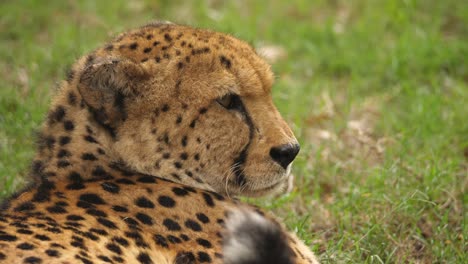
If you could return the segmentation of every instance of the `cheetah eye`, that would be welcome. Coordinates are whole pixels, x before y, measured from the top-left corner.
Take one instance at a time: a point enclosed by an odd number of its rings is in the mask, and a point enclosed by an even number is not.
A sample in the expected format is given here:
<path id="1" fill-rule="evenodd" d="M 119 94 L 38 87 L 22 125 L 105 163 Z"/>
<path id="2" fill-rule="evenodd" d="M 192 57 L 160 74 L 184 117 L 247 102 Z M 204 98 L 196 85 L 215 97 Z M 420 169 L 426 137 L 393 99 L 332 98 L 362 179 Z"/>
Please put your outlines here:
<path id="1" fill-rule="evenodd" d="M 240 109 L 242 105 L 242 104 L 241 100 L 239 96 L 235 94 L 227 94 L 220 98 L 219 98 L 216 100 L 220 105 L 229 110 L 236 109 Z"/>

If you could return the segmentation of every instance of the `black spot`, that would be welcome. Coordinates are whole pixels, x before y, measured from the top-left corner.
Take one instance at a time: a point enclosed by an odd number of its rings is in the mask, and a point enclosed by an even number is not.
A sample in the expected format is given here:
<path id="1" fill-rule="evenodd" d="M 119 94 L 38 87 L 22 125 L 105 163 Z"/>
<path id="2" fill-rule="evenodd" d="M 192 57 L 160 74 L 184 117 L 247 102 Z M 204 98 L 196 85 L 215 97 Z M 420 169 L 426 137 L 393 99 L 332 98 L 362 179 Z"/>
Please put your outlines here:
<path id="1" fill-rule="evenodd" d="M 42 259 L 38 258 L 39 257 L 30 256 L 32 257 L 28 257 L 24 259 L 23 263 L 26 264 L 40 264 L 42 263 Z"/>
<path id="2" fill-rule="evenodd" d="M 198 253 L 198 259 L 200 262 L 201 263 L 206 263 L 204 262 L 211 263 L 211 257 L 205 252 L 201 251 L 199 252 Z"/>
<path id="3" fill-rule="evenodd" d="M 176 120 L 176 124 L 180 124 L 182 121 L 182 117 L 180 116 L 178 116 Z"/>
<path id="4" fill-rule="evenodd" d="M 175 262 L 175 264 L 182 264 L 195 263 L 196 258 L 195 257 L 193 253 L 189 252 L 179 252 L 176 257 Z"/>
<path id="5" fill-rule="evenodd" d="M 153 35 L 152 34 L 148 34 L 147 36 L 146 34 L 146 39 L 149 40 L 153 38 Z"/>
<path id="6" fill-rule="evenodd" d="M 135 215 L 138 220 L 144 224 L 149 225 L 153 225 L 153 219 L 149 216 L 146 214 L 140 212 Z"/>
<path id="7" fill-rule="evenodd" d="M 158 41 L 154 41 L 152 45 L 155 46 L 159 45 L 161 43 Z"/>
<path id="8" fill-rule="evenodd" d="M 98 143 L 95 138 L 90 135 L 86 135 L 85 137 L 84 135 L 84 139 L 89 142 L 92 143 Z"/>
<path id="9" fill-rule="evenodd" d="M 225 200 L 225 197 L 217 193 L 213 192 L 210 193 L 218 200 L 221 201 Z"/>
<path id="10" fill-rule="evenodd" d="M 68 69 L 66 72 L 66 78 L 67 82 L 69 82 L 70 83 L 73 79 L 75 75 L 75 73 L 72 69 Z"/>
<path id="11" fill-rule="evenodd" d="M 72 121 L 68 120 L 64 122 L 64 129 L 67 131 L 72 131 L 75 127 Z"/>
<path id="12" fill-rule="evenodd" d="M 176 173 L 171 173 L 171 176 L 177 179 L 177 180 L 181 180 L 180 176 Z"/>
<path id="13" fill-rule="evenodd" d="M 126 247 L 127 245 L 128 247 L 129 243 L 125 238 L 119 237 L 114 237 L 113 240 L 114 241 L 121 245 Z"/>
<path id="14" fill-rule="evenodd" d="M 189 192 L 196 193 L 198 192 L 193 188 L 188 186 L 184 186 L 183 189 Z"/>
<path id="15" fill-rule="evenodd" d="M 33 236 L 39 240 L 44 241 L 49 241 L 51 240 L 48 236 L 44 235 L 36 234 L 38 235 Z"/>
<path id="16" fill-rule="evenodd" d="M 184 241 L 188 241 L 191 239 L 185 234 L 181 234 L 180 236 Z"/>
<path id="17" fill-rule="evenodd" d="M 50 199 L 50 194 L 51 190 L 55 189 L 55 183 L 52 182 L 47 180 L 42 180 L 42 181 L 38 188 L 37 187 L 37 191 L 33 197 L 33 202 L 40 202 L 49 201 Z"/>
<path id="18" fill-rule="evenodd" d="M 184 196 L 188 195 L 188 191 L 185 190 L 181 188 L 177 187 L 173 187 L 172 190 L 175 195 L 180 196 Z"/>
<path id="19" fill-rule="evenodd" d="M 185 226 L 193 230 L 193 231 L 197 231 L 197 232 L 202 230 L 202 228 L 196 221 L 189 219 L 185 222 Z"/>
<path id="20" fill-rule="evenodd" d="M 48 149 L 52 149 L 54 146 L 56 141 L 54 137 L 50 136 L 40 136 L 38 140 L 38 144 L 40 149 L 46 148 Z"/>
<path id="21" fill-rule="evenodd" d="M 143 176 L 137 179 L 138 182 L 147 183 L 156 183 L 156 181 L 155 177 L 151 176 Z"/>
<path id="22" fill-rule="evenodd" d="M 34 245 L 30 244 L 26 242 L 19 244 L 17 246 L 18 249 L 25 250 L 31 250 L 35 248 Z"/>
<path id="23" fill-rule="evenodd" d="M 22 203 L 16 207 L 15 206 L 14 211 L 18 212 L 29 211 L 30 211 L 35 209 L 35 205 L 33 203 L 29 202 L 26 202 Z"/>
<path id="24" fill-rule="evenodd" d="M 73 235 L 72 238 L 72 242 L 69 244 L 72 245 L 73 247 L 82 248 L 80 249 L 85 249 L 84 241 L 83 238 Z"/>
<path id="25" fill-rule="evenodd" d="M 165 103 L 161 109 L 164 113 L 165 112 L 169 111 L 169 106 L 166 104 Z"/>
<path id="26" fill-rule="evenodd" d="M 51 243 L 50 246 L 52 247 L 65 249 L 65 247 L 57 243 Z"/>
<path id="27" fill-rule="evenodd" d="M 180 154 L 180 158 L 183 160 L 187 160 L 188 158 L 188 154 L 185 152 L 184 152 Z"/>
<path id="28" fill-rule="evenodd" d="M 181 239 L 172 235 L 168 235 L 167 238 L 167 239 L 169 242 L 174 244 L 181 243 L 182 241 Z"/>
<path id="29" fill-rule="evenodd" d="M 179 231 L 181 230 L 181 226 L 178 223 L 171 219 L 167 218 L 163 221 L 163 225 L 170 231 Z"/>
<path id="30" fill-rule="evenodd" d="M 222 226 L 224 227 L 225 225 L 225 221 L 222 219 L 217 219 L 217 223 Z"/>
<path id="31" fill-rule="evenodd" d="M 74 92 L 70 91 L 68 94 L 68 103 L 73 106 L 75 106 L 77 101 L 77 97 Z"/>
<path id="32" fill-rule="evenodd" d="M 174 162 L 174 166 L 179 169 L 182 168 L 182 164 L 179 162 Z"/>
<path id="33" fill-rule="evenodd" d="M 156 63 L 159 63 L 161 60 L 162 59 L 158 56 L 156 56 L 155 59 Z"/>
<path id="34" fill-rule="evenodd" d="M 148 47 L 143 50 L 144 53 L 148 53 L 151 52 L 152 48 L 150 47 Z"/>
<path id="35" fill-rule="evenodd" d="M 96 156 L 94 154 L 90 153 L 85 153 L 81 156 L 82 160 L 86 160 L 93 161 L 97 160 Z"/>
<path id="36" fill-rule="evenodd" d="M 105 202 L 99 195 L 91 193 L 88 193 L 80 195 L 79 200 L 90 204 L 96 204 L 100 205 L 101 204 L 105 204 Z"/>
<path id="37" fill-rule="evenodd" d="M 171 42 L 172 41 L 172 37 L 167 33 L 163 35 L 165 36 L 164 37 L 167 42 Z"/>
<path id="38" fill-rule="evenodd" d="M 92 54 L 88 56 L 86 60 L 85 65 L 87 66 L 91 65 L 94 61 L 95 58 Z"/>
<path id="39" fill-rule="evenodd" d="M 133 50 L 137 49 L 138 45 L 135 41 L 134 43 L 130 44 L 129 48 L 132 50 Z"/>
<path id="40" fill-rule="evenodd" d="M 232 68 L 231 67 L 231 61 L 229 59 L 222 55 L 221 57 L 220 55 L 220 60 L 221 64 L 227 68 L 228 69 Z"/>
<path id="41" fill-rule="evenodd" d="M 72 221 L 81 221 L 86 219 L 84 218 L 83 217 L 78 215 L 75 215 L 71 214 L 73 215 L 68 215 L 66 218 L 67 220 Z"/>
<path id="42" fill-rule="evenodd" d="M 114 47 L 112 44 L 110 44 L 106 46 L 105 49 L 107 51 L 112 51 Z"/>
<path id="43" fill-rule="evenodd" d="M 160 247 L 168 248 L 168 245 L 165 237 L 161 235 L 157 234 L 153 236 L 153 239 L 157 245 L 162 246 Z"/>
<path id="44" fill-rule="evenodd" d="M 205 224 L 210 222 L 209 218 L 203 213 L 197 213 L 196 215 L 198 220 Z"/>
<path id="45" fill-rule="evenodd" d="M 57 153 L 57 158 L 63 158 L 70 157 L 71 155 L 71 154 L 68 150 L 62 149 Z"/>
<path id="46" fill-rule="evenodd" d="M 175 201 L 171 198 L 167 196 L 160 196 L 158 199 L 159 204 L 165 207 L 170 208 L 174 207 L 175 205 Z"/>
<path id="47" fill-rule="evenodd" d="M 59 140 L 59 143 L 62 147 L 63 146 L 70 143 L 71 139 L 70 137 L 66 136 L 61 136 Z"/>
<path id="48" fill-rule="evenodd" d="M 190 126 L 189 124 L 190 128 L 194 128 L 196 124 L 196 121 L 198 120 L 194 119 L 190 124 Z"/>
<path id="49" fill-rule="evenodd" d="M 197 243 L 202 246 L 206 248 L 212 248 L 212 244 L 207 240 L 201 238 L 197 238 L 199 239 L 196 239 Z"/>
<path id="50" fill-rule="evenodd" d="M 122 217 L 123 220 L 127 225 L 130 229 L 140 229 L 138 228 L 139 224 L 137 221 L 130 217 Z"/>
<path id="51" fill-rule="evenodd" d="M 45 252 L 48 256 L 53 257 L 59 257 L 60 255 L 60 254 L 57 250 L 51 249 L 47 249 Z"/>
<path id="52" fill-rule="evenodd" d="M 16 233 L 17 231 L 17 233 L 26 234 L 32 234 L 34 233 L 30 230 L 26 229 L 17 229 Z"/>
<path id="53" fill-rule="evenodd" d="M 94 177 L 103 178 L 112 178 L 112 176 L 105 170 L 100 166 L 96 166 L 92 172 L 92 174 Z"/>
<path id="54" fill-rule="evenodd" d="M 165 159 L 169 159 L 170 157 L 170 153 L 163 153 L 162 157 Z"/>
<path id="55" fill-rule="evenodd" d="M 184 64 L 182 62 L 178 62 L 177 64 L 177 68 L 180 70 L 183 68 Z"/>
<path id="56" fill-rule="evenodd" d="M 97 219 L 99 223 L 109 228 L 113 229 L 117 229 L 117 227 L 114 222 L 111 221 L 104 218 L 99 217 L 98 219 Z"/>
<path id="57" fill-rule="evenodd" d="M 115 253 L 119 255 L 123 254 L 122 253 L 122 251 L 120 247 L 121 246 L 119 246 L 114 243 L 108 243 L 106 246 L 106 248 Z"/>
<path id="58" fill-rule="evenodd" d="M 47 211 L 54 214 L 63 214 L 68 212 L 61 206 L 55 205 L 54 206 L 50 206 L 46 208 Z"/>
<path id="59" fill-rule="evenodd" d="M 108 235 L 107 231 L 106 231 L 102 229 L 91 228 L 89 231 L 95 233 L 99 235 L 106 236 Z"/>
<path id="60" fill-rule="evenodd" d="M 213 200 L 211 196 L 207 193 L 204 193 L 202 194 L 204 199 L 206 203 L 209 207 L 214 207 L 214 205 L 215 205 Z"/>
<path id="61" fill-rule="evenodd" d="M 201 114 L 205 114 L 207 112 L 207 108 L 204 107 L 200 109 L 199 112 Z"/>
<path id="62" fill-rule="evenodd" d="M 115 256 L 113 256 L 112 259 L 117 262 L 120 263 L 124 263 L 124 261 L 121 257 Z"/>
<path id="63" fill-rule="evenodd" d="M 73 182 L 83 182 L 83 180 L 80 174 L 74 171 L 73 171 L 68 175 L 68 179 Z"/>
<path id="64" fill-rule="evenodd" d="M 66 112 L 65 113 L 65 108 L 62 106 L 58 106 L 55 110 L 50 112 L 48 116 L 49 122 L 49 124 L 53 124 L 57 122 L 61 122 L 65 116 Z"/>
<path id="65" fill-rule="evenodd" d="M 137 259 L 140 263 L 145 264 L 149 264 L 153 263 L 153 262 L 150 257 L 147 253 L 142 253 L 144 252 L 140 253 L 137 257 Z"/>
<path id="66" fill-rule="evenodd" d="M 90 208 L 86 210 L 86 212 L 87 214 L 99 217 L 107 217 L 107 214 L 104 212 L 100 210 L 94 208 Z"/>
<path id="67" fill-rule="evenodd" d="M 75 182 L 71 183 L 65 186 L 69 190 L 80 190 L 85 188 L 85 185 L 81 182 Z"/>
<path id="68" fill-rule="evenodd" d="M 116 205 L 112 206 L 112 209 L 117 212 L 128 212 L 128 209 L 127 208 L 122 206 L 121 206 Z"/>
<path id="69" fill-rule="evenodd" d="M 71 164 L 69 161 L 65 160 L 60 160 L 57 162 L 57 166 L 60 168 L 64 168 L 70 166 Z"/>
<path id="70" fill-rule="evenodd" d="M 102 189 L 110 193 L 117 194 L 115 193 L 119 193 L 120 189 L 121 188 L 117 185 L 111 182 L 103 182 L 101 185 Z"/>
<path id="71" fill-rule="evenodd" d="M 38 160 L 34 160 L 32 164 L 31 169 L 33 175 L 41 175 L 43 171 L 44 167 L 44 165 L 42 161 Z"/>
<path id="72" fill-rule="evenodd" d="M 136 184 L 132 181 L 128 179 L 124 178 L 119 178 L 121 179 L 118 179 L 114 182 L 127 185 L 134 185 Z"/>
<path id="73" fill-rule="evenodd" d="M 103 261 L 107 263 L 112 263 L 112 260 L 106 256 L 102 255 L 99 255 L 98 258 Z"/>
<path id="74" fill-rule="evenodd" d="M 143 197 L 139 197 L 135 202 L 135 203 L 138 207 L 145 208 L 154 208 L 154 203 L 147 199 L 148 198 Z"/>

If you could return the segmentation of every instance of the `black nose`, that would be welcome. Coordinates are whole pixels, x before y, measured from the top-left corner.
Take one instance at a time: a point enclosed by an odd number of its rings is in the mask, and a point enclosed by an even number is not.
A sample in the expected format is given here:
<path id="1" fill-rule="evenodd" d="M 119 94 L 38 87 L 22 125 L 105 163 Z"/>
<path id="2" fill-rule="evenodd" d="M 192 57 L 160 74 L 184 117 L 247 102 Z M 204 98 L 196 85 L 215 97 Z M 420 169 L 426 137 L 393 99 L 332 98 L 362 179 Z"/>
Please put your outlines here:
<path id="1" fill-rule="evenodd" d="M 271 148 L 270 152 L 270 156 L 278 163 L 284 168 L 286 169 L 288 165 L 292 162 L 297 155 L 301 147 L 297 144 L 285 144 L 283 145 Z"/>

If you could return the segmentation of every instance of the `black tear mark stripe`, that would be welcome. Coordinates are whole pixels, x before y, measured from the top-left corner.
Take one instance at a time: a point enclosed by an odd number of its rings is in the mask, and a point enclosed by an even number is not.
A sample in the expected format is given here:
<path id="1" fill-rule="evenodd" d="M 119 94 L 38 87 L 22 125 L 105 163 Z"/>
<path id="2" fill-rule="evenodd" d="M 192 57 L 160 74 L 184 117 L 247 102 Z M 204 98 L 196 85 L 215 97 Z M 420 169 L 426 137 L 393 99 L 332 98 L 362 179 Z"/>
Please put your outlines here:
<path id="1" fill-rule="evenodd" d="M 242 150 L 239 155 L 234 161 L 233 165 L 235 177 L 235 183 L 240 186 L 244 186 L 247 182 L 245 175 L 242 168 L 246 160 L 248 154 L 248 150 L 251 144 L 254 134 L 254 130 L 255 128 L 252 120 L 242 101 L 238 95 L 232 95 L 239 98 L 235 98 L 239 101 L 239 110 L 241 114 L 245 117 L 245 121 L 248 126 L 249 130 L 249 140 L 245 147 Z"/>

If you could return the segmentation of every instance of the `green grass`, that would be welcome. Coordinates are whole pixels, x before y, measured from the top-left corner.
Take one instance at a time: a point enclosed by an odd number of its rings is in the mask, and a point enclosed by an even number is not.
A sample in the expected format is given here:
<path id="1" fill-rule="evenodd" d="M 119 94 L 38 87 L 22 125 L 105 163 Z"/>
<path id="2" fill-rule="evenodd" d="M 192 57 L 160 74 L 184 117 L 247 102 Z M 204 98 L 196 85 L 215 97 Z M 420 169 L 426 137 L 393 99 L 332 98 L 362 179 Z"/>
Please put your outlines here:
<path id="1" fill-rule="evenodd" d="M 3 1 L 0 5 L 0 161 L 0 195 L 5 196 L 21 186 L 33 154 L 34 132 L 42 121 L 50 98 L 68 66 L 79 56 L 89 51 L 120 31 L 140 25 L 154 19 L 163 19 L 226 32 L 247 40 L 257 47 L 271 46 L 284 48 L 285 55 L 273 64 L 277 78 L 274 94 L 278 107 L 293 128 L 302 145 L 302 150 L 295 164 L 296 187 L 293 193 L 280 198 L 253 201 L 274 211 L 310 245 L 324 263 L 465 263 L 468 256 L 468 4 L 458 0 L 332 1 L 323 0 L 257 1 L 131 1 L 51 1 Z"/>

